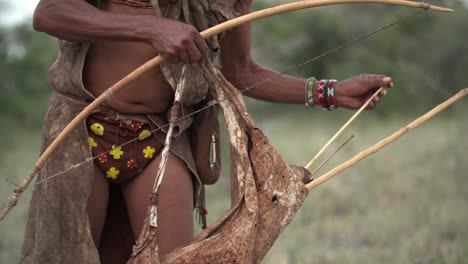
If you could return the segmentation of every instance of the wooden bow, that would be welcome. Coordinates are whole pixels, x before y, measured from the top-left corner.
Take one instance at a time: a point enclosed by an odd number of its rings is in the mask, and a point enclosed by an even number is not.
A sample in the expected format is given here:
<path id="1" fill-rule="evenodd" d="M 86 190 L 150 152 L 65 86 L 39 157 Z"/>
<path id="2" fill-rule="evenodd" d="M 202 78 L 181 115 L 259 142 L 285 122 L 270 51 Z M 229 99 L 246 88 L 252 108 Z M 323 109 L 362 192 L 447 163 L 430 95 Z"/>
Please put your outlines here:
<path id="1" fill-rule="evenodd" d="M 0 221 L 3 220 L 10 210 L 16 205 L 19 198 L 50 156 L 71 132 L 88 117 L 91 113 L 134 80 L 152 68 L 158 66 L 166 59 L 159 55 L 148 61 L 139 67 L 108 89 L 90 104 L 72 120 L 42 154 L 27 176 L 14 191 L 14 194 L 9 198 L 5 207 L 0 214 Z M 403 0 L 306 0 L 276 6 L 247 14 L 217 25 L 200 33 L 202 37 L 206 39 L 210 37 L 243 24 L 271 16 L 292 11 L 330 5 L 361 3 L 376 3 L 394 5 L 407 6 L 416 8 L 429 9 L 444 12 L 455 12 L 452 9 L 430 5 L 422 2 L 421 3 Z"/>

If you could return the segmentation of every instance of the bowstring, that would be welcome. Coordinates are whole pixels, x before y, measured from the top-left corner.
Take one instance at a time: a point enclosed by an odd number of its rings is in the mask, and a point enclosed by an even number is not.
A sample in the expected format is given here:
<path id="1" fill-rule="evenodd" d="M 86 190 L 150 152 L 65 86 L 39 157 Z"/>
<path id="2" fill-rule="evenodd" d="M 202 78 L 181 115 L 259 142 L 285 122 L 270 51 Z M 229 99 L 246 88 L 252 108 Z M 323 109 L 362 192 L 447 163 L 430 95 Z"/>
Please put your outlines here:
<path id="1" fill-rule="evenodd" d="M 185 115 L 175 120 L 177 122 L 185 118 L 189 117 L 206 110 L 211 107 L 217 105 L 230 98 L 257 87 L 262 84 L 284 75 L 290 72 L 322 58 L 339 50 L 350 46 L 380 32 L 396 25 L 408 19 L 423 13 L 429 9 L 424 7 L 424 9 L 413 12 L 393 22 L 364 35 L 353 39 L 332 49 L 303 62 L 271 76 L 252 85 L 231 94 L 226 95 L 224 99 L 218 100 L 213 100 L 209 102 L 205 106 L 198 109 L 187 115 Z M 103 155 L 111 152 L 112 150 L 104 151 L 98 155 L 90 157 L 79 163 L 73 165 L 68 168 L 45 179 L 40 181 L 37 181 L 35 185 L 38 185 L 58 177 L 89 162 L 93 161 Z M 171 125 L 168 123 L 150 131 L 151 134 L 159 131 Z M 140 138 L 137 137 L 115 147 L 122 147 L 136 141 Z"/>

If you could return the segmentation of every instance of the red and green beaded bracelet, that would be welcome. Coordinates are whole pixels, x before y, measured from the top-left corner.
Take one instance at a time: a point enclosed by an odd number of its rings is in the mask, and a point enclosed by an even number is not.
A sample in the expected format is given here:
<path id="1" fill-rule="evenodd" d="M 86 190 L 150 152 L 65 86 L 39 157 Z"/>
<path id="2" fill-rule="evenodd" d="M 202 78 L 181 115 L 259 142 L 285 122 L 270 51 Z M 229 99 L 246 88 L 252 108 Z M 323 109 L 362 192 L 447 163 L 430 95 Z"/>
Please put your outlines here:
<path id="1" fill-rule="evenodd" d="M 314 102 L 313 97 L 314 81 L 317 80 L 313 77 L 309 77 L 306 82 L 305 97 L 305 105 L 309 107 L 314 107 L 315 103 Z"/>

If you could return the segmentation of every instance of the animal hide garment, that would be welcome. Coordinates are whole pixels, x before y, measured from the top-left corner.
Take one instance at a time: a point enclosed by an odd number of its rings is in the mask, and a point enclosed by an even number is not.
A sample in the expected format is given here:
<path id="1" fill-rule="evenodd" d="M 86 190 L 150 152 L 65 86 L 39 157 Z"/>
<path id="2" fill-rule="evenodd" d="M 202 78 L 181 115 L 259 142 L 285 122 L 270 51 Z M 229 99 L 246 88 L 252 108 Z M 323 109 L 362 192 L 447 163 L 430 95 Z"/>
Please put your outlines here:
<path id="1" fill-rule="evenodd" d="M 231 148 L 231 166 L 234 198 L 234 202 L 230 210 L 220 219 L 201 232 L 191 243 L 174 251 L 162 259 L 159 259 L 154 228 L 146 224 L 131 258 L 128 263 L 233 263 L 259 263 L 270 249 L 284 228 L 289 224 L 307 196 L 307 190 L 302 181 L 303 175 L 297 175 L 292 167 L 286 164 L 264 134 L 249 116 L 245 108 L 237 94 L 238 90 L 227 81 L 217 68 L 212 66 L 202 67 L 205 76 L 209 81 L 224 114 Z"/>

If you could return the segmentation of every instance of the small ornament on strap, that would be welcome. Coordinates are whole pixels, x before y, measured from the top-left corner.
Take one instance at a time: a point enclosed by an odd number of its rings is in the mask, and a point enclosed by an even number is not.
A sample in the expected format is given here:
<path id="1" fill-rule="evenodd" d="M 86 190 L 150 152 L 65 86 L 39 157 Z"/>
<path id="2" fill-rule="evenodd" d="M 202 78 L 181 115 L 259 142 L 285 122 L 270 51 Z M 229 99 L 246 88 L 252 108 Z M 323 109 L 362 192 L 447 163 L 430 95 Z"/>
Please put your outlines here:
<path id="1" fill-rule="evenodd" d="M 205 191 L 205 187 L 202 183 L 200 190 L 200 199 L 198 203 L 199 203 L 197 208 L 198 214 L 198 221 L 201 226 L 202 229 L 206 229 L 207 227 L 207 222 L 206 217 L 208 213 L 208 211 L 206 208 L 206 202 L 205 198 L 206 194 Z"/>
<path id="2" fill-rule="evenodd" d="M 328 105 L 327 109 L 331 111 L 336 109 L 337 108 L 336 104 L 335 93 L 335 89 L 337 81 L 338 80 L 331 79 L 333 80 L 329 80 L 327 84 L 327 101 Z"/>
<path id="3" fill-rule="evenodd" d="M 313 97 L 314 81 L 317 80 L 313 77 L 309 77 L 306 82 L 305 93 L 305 105 L 309 107 L 314 107 L 315 103 L 314 102 Z"/>
<path id="4" fill-rule="evenodd" d="M 152 193 L 150 196 L 150 203 L 151 207 L 150 211 L 150 215 L 155 216 L 149 218 L 149 225 L 155 227 L 157 227 L 157 213 L 156 211 L 159 200 L 158 193 Z"/>
<path id="5" fill-rule="evenodd" d="M 324 79 L 319 81 L 319 86 L 317 91 L 318 93 L 318 102 L 322 107 L 323 108 L 327 108 L 326 93 L 326 89 L 328 82 L 329 81 Z"/>
<path id="6" fill-rule="evenodd" d="M 216 172 L 215 166 L 217 161 L 216 150 L 216 137 L 214 133 L 213 132 L 211 139 L 210 147 L 209 152 L 209 165 L 212 178 Z"/>

